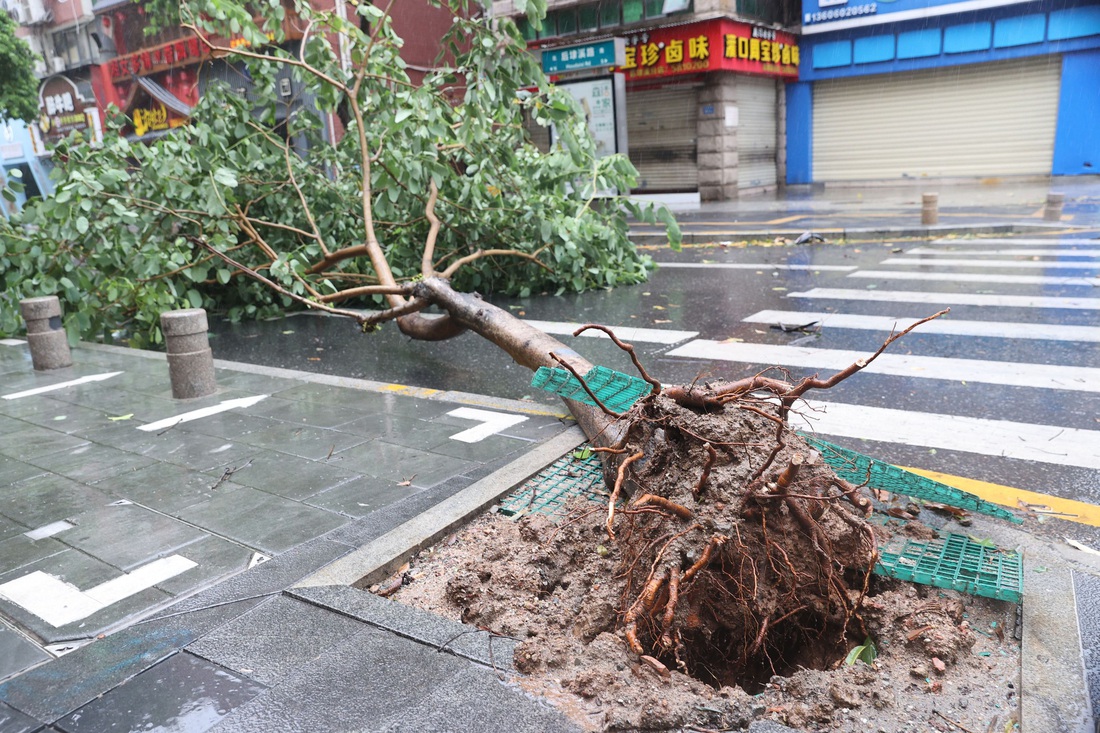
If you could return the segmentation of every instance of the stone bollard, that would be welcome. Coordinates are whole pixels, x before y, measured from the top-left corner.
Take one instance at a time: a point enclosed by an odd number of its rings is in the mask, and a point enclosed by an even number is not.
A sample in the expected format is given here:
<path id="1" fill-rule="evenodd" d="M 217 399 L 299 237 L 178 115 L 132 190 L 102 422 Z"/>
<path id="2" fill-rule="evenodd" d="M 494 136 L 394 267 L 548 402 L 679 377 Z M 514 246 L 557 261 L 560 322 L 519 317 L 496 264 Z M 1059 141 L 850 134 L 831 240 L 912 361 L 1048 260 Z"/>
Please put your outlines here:
<path id="1" fill-rule="evenodd" d="M 45 371 L 71 366 L 73 362 L 66 332 L 62 326 L 60 301 L 56 295 L 20 300 L 20 309 L 27 328 L 27 336 L 34 370 Z"/>
<path id="2" fill-rule="evenodd" d="M 190 399 L 212 394 L 216 389 L 212 352 L 209 346 L 207 314 L 203 308 L 171 311 L 161 314 L 161 328 L 165 338 L 170 377 L 173 397 L 177 399 Z"/>
<path id="3" fill-rule="evenodd" d="M 1061 219 L 1065 196 L 1061 193 L 1048 193 L 1043 212 L 1043 217 L 1044 221 L 1053 222 L 1060 222 Z"/>
<path id="4" fill-rule="evenodd" d="M 922 197 L 921 222 L 922 226 L 938 225 L 938 193 L 924 193 Z"/>

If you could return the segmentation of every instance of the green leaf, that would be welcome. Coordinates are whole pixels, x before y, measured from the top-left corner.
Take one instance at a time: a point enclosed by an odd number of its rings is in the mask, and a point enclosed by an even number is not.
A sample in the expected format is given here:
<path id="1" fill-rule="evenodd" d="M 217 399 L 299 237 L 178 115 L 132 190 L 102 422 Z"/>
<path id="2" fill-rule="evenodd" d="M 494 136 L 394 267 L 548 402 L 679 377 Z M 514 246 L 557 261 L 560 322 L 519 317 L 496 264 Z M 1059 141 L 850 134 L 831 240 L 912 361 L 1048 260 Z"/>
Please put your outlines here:
<path id="1" fill-rule="evenodd" d="M 134 413 L 128 413 L 128 414 L 117 416 L 112 417 L 108 417 L 109 420 L 115 422 L 122 421 L 126 421 L 131 419 L 134 417 Z"/>
<path id="2" fill-rule="evenodd" d="M 88 231 L 89 227 L 89 222 L 87 218 L 83 216 L 79 216 L 75 222 L 75 226 L 77 230 L 80 234 L 84 234 Z"/>
<path id="3" fill-rule="evenodd" d="M 238 184 L 238 180 L 236 172 L 227 168 L 221 167 L 216 170 L 213 175 L 216 182 L 228 187 L 235 188 Z"/>
<path id="4" fill-rule="evenodd" d="M 853 648 L 845 658 L 844 664 L 848 666 L 854 665 L 857 660 L 862 661 L 869 665 L 873 663 L 877 657 L 877 649 L 872 639 L 867 637 L 864 643 Z"/>

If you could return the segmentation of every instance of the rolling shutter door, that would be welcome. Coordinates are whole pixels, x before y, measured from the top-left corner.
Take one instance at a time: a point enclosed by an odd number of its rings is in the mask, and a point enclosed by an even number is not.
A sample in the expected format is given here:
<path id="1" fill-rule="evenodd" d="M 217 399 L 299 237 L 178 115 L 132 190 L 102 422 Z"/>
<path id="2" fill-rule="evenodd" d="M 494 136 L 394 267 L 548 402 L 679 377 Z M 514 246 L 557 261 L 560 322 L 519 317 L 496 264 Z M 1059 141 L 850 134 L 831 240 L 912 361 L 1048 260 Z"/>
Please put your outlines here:
<path id="1" fill-rule="evenodd" d="M 1036 58 L 817 82 L 814 86 L 813 119 L 813 179 L 818 182 L 902 178 L 1050 174 L 1060 83 L 1061 58 L 1055 55 Z"/>
<path id="2" fill-rule="evenodd" d="M 674 85 L 652 90 L 629 91 L 627 95 L 627 111 L 629 158 L 639 172 L 639 184 L 633 191 L 641 192 L 662 191 L 667 192 L 698 191 L 697 140 L 698 90 L 695 86 Z"/>
<path id="3" fill-rule="evenodd" d="M 738 167 L 738 189 L 766 187 L 775 187 L 777 183 L 776 156 L 777 138 L 777 106 L 776 83 L 773 78 L 742 75 L 737 79 L 737 96 L 739 112 L 739 123 L 737 133 Z"/>

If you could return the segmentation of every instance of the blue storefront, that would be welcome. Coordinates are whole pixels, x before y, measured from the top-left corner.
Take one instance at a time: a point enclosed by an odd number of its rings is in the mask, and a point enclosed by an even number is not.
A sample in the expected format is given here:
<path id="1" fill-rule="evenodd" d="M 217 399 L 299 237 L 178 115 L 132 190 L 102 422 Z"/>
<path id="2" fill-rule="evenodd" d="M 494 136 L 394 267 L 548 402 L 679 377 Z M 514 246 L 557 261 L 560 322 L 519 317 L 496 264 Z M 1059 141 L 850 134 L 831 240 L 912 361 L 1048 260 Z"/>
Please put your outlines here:
<path id="1" fill-rule="evenodd" d="M 48 170 L 43 161 L 48 164 L 48 159 L 40 158 L 35 145 L 40 149 L 42 143 L 32 139 L 32 132 L 25 123 L 18 121 L 5 121 L 0 124 L 0 187 L 10 180 L 21 182 L 24 187 L 23 192 L 17 194 L 15 202 L 11 202 L 6 199 L 0 199 L 0 210 L 6 218 L 10 211 L 22 207 L 28 197 L 47 195 L 53 191 L 49 178 Z"/>
<path id="2" fill-rule="evenodd" d="M 788 184 L 923 180 L 960 180 L 1100 174 L 1100 4 L 1074 0 L 1023 2 L 1011 0 L 803 0 L 802 59 L 799 82 L 786 85 L 787 177 Z"/>

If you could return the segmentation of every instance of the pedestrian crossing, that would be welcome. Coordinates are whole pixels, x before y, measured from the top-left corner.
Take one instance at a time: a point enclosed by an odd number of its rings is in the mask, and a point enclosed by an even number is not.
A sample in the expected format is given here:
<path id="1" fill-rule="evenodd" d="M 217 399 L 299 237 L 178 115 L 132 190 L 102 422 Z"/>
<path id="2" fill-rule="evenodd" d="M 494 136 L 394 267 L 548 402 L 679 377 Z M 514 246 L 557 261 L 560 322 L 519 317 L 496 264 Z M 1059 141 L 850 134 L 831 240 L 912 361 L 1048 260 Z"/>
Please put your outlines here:
<path id="1" fill-rule="evenodd" d="M 741 338 L 696 338 L 667 350 L 666 357 L 691 360 L 705 374 L 707 363 L 741 364 L 738 374 L 775 365 L 791 370 L 793 377 L 817 373 L 827 377 L 874 352 L 849 348 L 853 342 L 865 343 L 911 326 L 923 306 L 963 310 L 920 326 L 914 353 L 907 353 L 905 340 L 892 346 L 852 380 L 875 374 L 913 379 L 913 388 L 898 392 L 888 403 L 850 404 L 825 392 L 808 401 L 791 421 L 826 438 L 883 442 L 923 449 L 929 456 L 944 450 L 997 462 L 1007 458 L 1045 466 L 1044 477 L 1066 472 L 1063 494 L 1080 481 L 1080 470 L 1100 471 L 1100 320 L 1091 315 L 1100 308 L 1100 245 L 1091 239 L 1027 238 L 942 239 L 891 253 L 847 273 L 822 277 L 823 286 L 783 294 L 787 307 L 758 310 L 741 318 L 759 328 L 737 330 Z M 954 397 L 966 393 L 955 390 L 946 410 L 944 400 L 922 398 L 945 384 L 986 385 L 973 399 L 1003 399 L 1003 414 L 1019 420 L 985 419 L 991 412 Z M 1033 414 L 1014 410 L 1014 403 L 1042 404 L 1046 401 L 1074 409 Z M 825 346 L 807 345 L 806 333 L 821 328 Z M 771 344 L 785 331 L 796 331 L 797 344 Z M 714 367 L 710 373 L 731 373 L 729 368 Z M 1084 483 L 1100 488 L 1094 478 Z"/>

